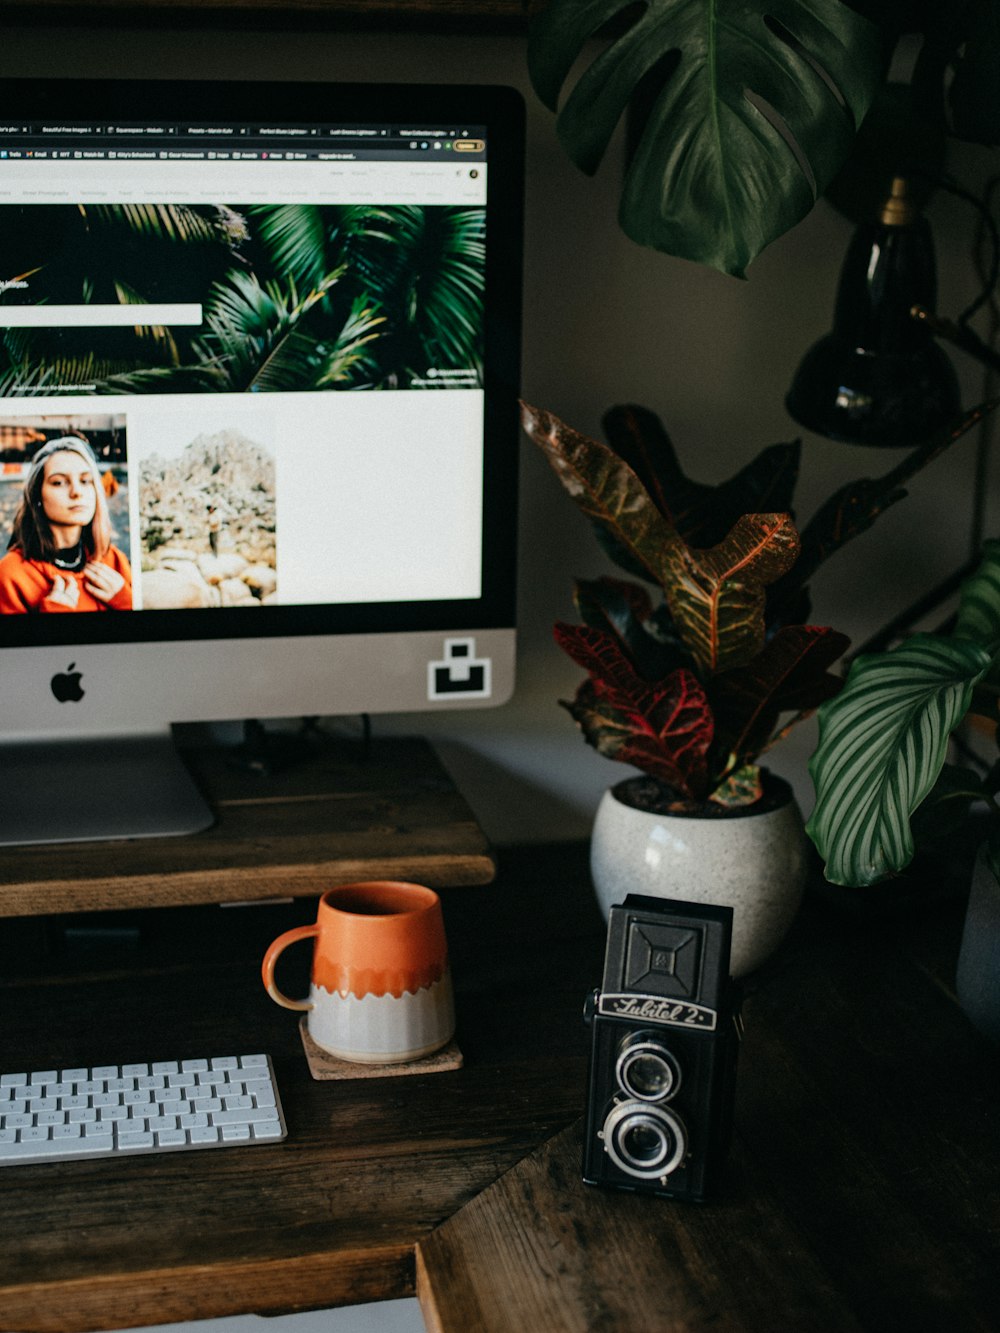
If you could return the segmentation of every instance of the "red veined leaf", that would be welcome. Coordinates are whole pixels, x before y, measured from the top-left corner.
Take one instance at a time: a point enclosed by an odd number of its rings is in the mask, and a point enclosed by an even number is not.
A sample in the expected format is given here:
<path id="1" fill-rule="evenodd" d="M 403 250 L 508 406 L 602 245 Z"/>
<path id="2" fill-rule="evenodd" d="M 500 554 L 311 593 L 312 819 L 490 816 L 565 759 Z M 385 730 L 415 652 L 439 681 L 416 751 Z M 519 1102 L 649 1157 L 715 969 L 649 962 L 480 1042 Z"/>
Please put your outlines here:
<path id="1" fill-rule="evenodd" d="M 722 543 L 704 551 L 681 545 L 683 550 L 665 549 L 662 556 L 670 568 L 662 581 L 672 617 L 700 668 L 712 674 L 742 665 L 762 650 L 765 638 L 765 587 L 790 569 L 799 552 L 798 533 L 789 514 L 748 514 L 739 519 Z"/>
<path id="2" fill-rule="evenodd" d="M 708 783 L 707 762 L 715 728 L 703 686 L 691 672 L 679 668 L 660 681 L 650 683 L 639 677 L 613 637 L 591 627 L 557 624 L 555 628 L 556 639 L 568 654 L 589 673 L 589 679 L 582 684 L 573 703 L 566 705 L 590 744 L 608 757 L 632 764 L 661 779 L 693 799 L 703 799 Z"/>

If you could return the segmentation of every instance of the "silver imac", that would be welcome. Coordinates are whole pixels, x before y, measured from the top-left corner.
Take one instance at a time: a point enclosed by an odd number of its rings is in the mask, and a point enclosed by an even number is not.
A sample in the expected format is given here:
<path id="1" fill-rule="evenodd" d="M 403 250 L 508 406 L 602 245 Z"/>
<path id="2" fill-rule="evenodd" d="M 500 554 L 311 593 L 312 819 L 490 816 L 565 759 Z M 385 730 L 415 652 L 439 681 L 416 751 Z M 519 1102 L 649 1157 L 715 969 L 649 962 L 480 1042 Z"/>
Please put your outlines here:
<path id="1" fill-rule="evenodd" d="M 482 707 L 503 703 L 513 689 L 523 110 L 517 93 L 494 87 L 9 80 L 0 89 L 0 845 L 191 832 L 212 820 L 171 745 L 172 723 Z"/>

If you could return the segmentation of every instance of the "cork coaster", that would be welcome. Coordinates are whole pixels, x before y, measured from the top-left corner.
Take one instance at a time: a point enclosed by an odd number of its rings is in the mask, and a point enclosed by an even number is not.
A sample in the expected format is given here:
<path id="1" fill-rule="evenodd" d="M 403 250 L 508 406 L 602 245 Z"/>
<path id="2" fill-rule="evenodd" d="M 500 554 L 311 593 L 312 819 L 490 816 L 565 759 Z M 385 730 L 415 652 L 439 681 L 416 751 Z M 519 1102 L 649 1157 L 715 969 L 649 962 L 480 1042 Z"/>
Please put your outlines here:
<path id="1" fill-rule="evenodd" d="M 310 1072 L 314 1080 L 346 1080 L 442 1072 L 462 1068 L 463 1057 L 454 1039 L 442 1048 L 426 1056 L 407 1062 L 384 1064 L 368 1064 L 343 1060 L 320 1048 L 309 1035 L 306 1017 L 300 1019 L 300 1034 Z"/>

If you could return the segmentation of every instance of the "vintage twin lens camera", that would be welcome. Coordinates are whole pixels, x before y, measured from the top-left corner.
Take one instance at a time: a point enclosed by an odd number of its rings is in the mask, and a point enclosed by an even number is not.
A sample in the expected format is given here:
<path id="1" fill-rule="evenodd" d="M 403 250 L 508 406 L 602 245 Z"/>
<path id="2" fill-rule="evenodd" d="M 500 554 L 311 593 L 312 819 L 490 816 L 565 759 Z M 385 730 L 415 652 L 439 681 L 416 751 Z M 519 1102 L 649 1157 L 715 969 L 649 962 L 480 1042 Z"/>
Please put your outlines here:
<path id="1" fill-rule="evenodd" d="M 740 1021 L 737 988 L 729 976 L 732 908 L 631 895 L 610 910 L 603 987 L 588 1000 L 588 1017 L 593 1029 L 582 1178 L 589 1183 L 700 1201 L 715 1192 L 730 1139 Z"/>

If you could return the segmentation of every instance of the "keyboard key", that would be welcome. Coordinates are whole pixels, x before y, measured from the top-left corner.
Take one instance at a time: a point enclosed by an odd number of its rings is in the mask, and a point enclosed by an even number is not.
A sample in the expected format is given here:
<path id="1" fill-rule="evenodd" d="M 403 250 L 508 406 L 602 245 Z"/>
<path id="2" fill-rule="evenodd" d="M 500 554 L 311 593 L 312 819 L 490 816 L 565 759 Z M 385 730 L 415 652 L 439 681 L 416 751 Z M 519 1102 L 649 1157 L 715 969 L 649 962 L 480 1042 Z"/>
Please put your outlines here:
<path id="1" fill-rule="evenodd" d="M 163 1148 L 182 1147 L 187 1145 L 187 1136 L 184 1130 L 177 1129 L 159 1131 L 156 1136 L 158 1147 Z"/>
<path id="2" fill-rule="evenodd" d="M 71 1157 L 83 1157 L 112 1152 L 114 1145 L 112 1138 L 89 1141 L 82 1145 L 73 1144 L 63 1140 L 50 1139 L 42 1142 L 7 1144 L 0 1143 L 0 1163 L 5 1164 L 27 1163 Z"/>
<path id="3" fill-rule="evenodd" d="M 155 1143 L 153 1135 L 147 1132 L 127 1131 L 120 1133 L 117 1138 L 117 1148 L 124 1150 L 147 1149 L 154 1147 Z"/>
<path id="4" fill-rule="evenodd" d="M 251 1108 L 251 1109 L 227 1111 L 219 1111 L 212 1116 L 213 1123 L 219 1126 L 229 1124 L 262 1122 L 275 1119 L 274 1111 L 269 1108 Z"/>

